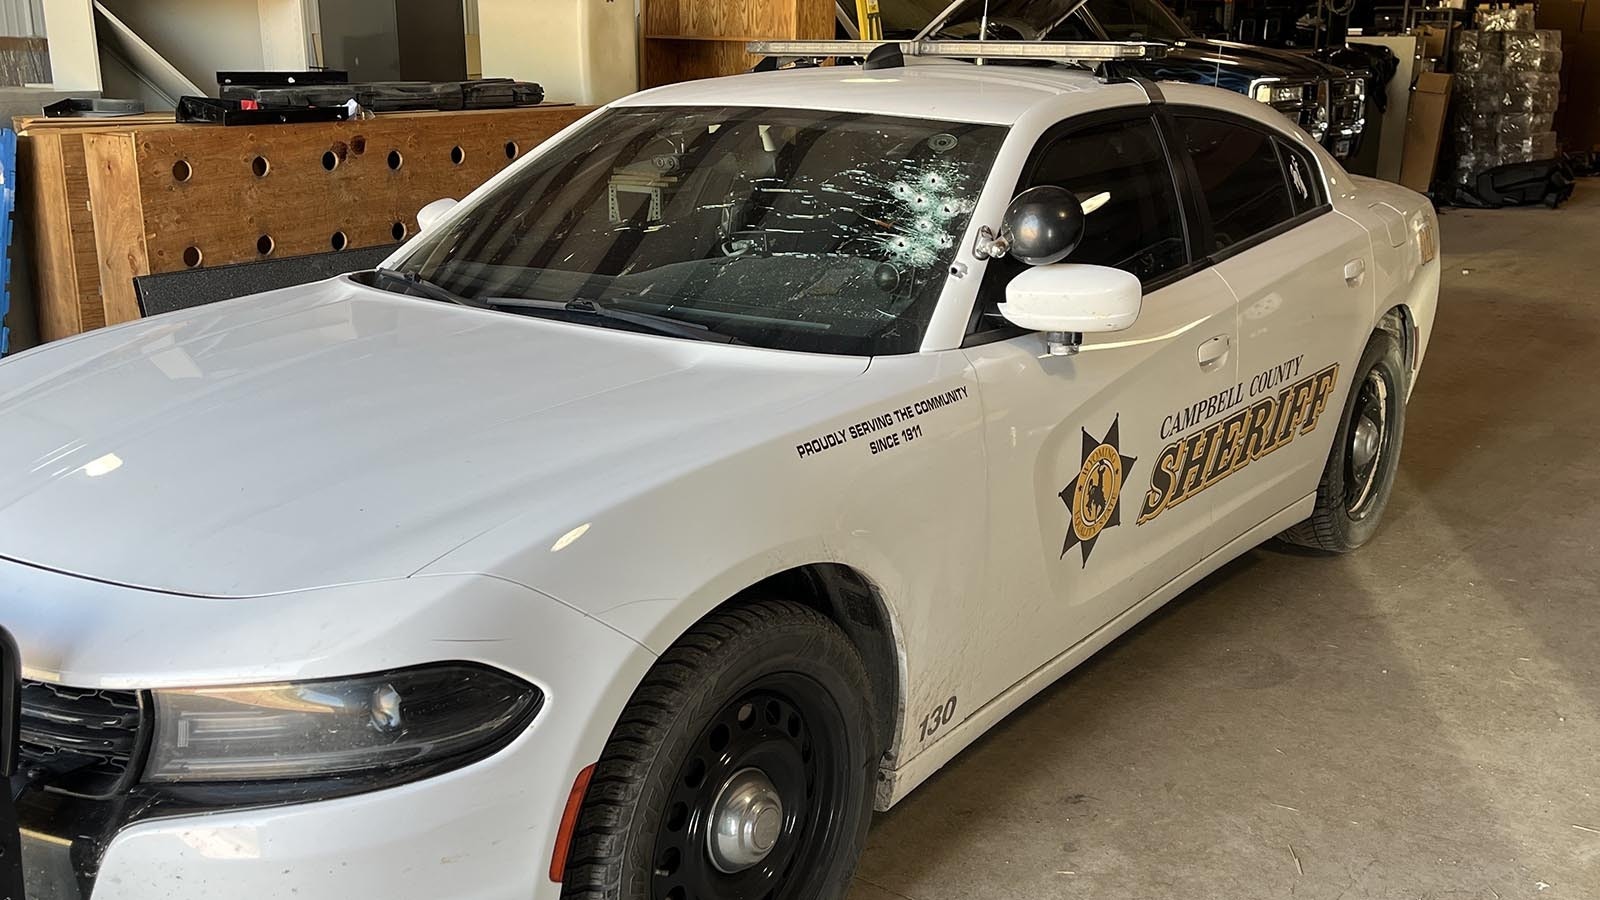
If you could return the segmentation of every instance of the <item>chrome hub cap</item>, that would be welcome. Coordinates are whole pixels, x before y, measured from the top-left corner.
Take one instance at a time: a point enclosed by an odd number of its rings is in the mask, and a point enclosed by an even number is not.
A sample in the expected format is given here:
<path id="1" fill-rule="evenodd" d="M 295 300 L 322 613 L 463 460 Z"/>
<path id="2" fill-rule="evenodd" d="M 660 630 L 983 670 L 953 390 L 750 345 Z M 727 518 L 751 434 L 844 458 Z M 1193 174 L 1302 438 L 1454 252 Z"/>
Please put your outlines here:
<path id="1" fill-rule="evenodd" d="M 707 836 L 708 851 L 713 863 L 720 872 L 731 874 L 745 870 L 765 859 L 775 846 L 783 829 L 784 815 L 781 797 L 767 776 L 757 768 L 746 768 L 734 774 L 720 791 L 712 807 L 712 826 Z"/>
<path id="2" fill-rule="evenodd" d="M 1383 456 L 1389 441 L 1389 423 L 1390 393 L 1388 381 L 1379 370 L 1373 369 L 1360 386 L 1355 418 L 1350 429 L 1348 452 L 1349 474 L 1346 498 L 1348 514 L 1358 518 L 1365 514 L 1375 493 Z"/>
<path id="3" fill-rule="evenodd" d="M 1354 465 L 1358 470 L 1365 469 L 1377 455 L 1381 425 L 1364 415 L 1357 425 L 1352 441 L 1351 456 Z"/>

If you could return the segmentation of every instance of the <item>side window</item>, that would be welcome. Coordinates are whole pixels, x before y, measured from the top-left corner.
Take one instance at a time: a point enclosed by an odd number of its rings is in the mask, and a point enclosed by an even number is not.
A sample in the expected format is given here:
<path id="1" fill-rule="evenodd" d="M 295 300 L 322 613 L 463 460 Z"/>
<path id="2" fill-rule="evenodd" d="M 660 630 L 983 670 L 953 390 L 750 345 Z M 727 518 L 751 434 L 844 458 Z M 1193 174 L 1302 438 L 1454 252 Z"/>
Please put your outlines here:
<path id="1" fill-rule="evenodd" d="M 1064 262 L 1101 265 L 1123 269 L 1148 282 L 1189 262 L 1181 208 L 1168 155 L 1152 118 L 1146 115 L 1072 131 L 1059 138 L 1047 137 L 1036 151 L 1022 188 L 1053 184 L 1074 192 L 1084 204 L 1087 213 L 1084 240 Z M 1004 300 L 1005 285 L 1027 265 L 1008 258 L 988 263 L 972 330 L 977 333 L 1005 326 L 995 306 Z"/>
<path id="2" fill-rule="evenodd" d="M 1319 170 L 1307 152 L 1279 138 L 1277 145 L 1288 182 L 1292 205 L 1296 215 L 1315 209 L 1326 203 L 1324 186 Z"/>
<path id="3" fill-rule="evenodd" d="M 1169 160 L 1152 119 L 1142 117 L 1068 134 L 1049 145 L 1037 157 L 1027 186 L 1052 185 L 1072 190 L 1085 205 L 1087 226 L 1084 238 L 1066 262 L 1108 266 L 1122 269 L 1149 281 L 1187 262 L 1181 210 Z"/>
<path id="4" fill-rule="evenodd" d="M 1209 211 L 1214 238 L 1213 251 L 1221 251 L 1252 238 L 1294 217 L 1296 210 L 1273 136 L 1257 129 L 1216 119 L 1181 116 L 1176 117 L 1182 140 L 1193 161 L 1205 206 Z"/>

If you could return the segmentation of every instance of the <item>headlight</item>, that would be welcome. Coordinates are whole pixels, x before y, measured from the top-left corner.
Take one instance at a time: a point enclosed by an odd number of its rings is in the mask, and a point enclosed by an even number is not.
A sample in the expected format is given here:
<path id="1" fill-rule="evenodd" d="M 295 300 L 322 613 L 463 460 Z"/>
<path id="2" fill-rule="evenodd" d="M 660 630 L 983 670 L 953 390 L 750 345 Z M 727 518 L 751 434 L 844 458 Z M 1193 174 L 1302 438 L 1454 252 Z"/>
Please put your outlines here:
<path id="1" fill-rule="evenodd" d="M 1256 84 L 1254 91 L 1254 100 L 1271 105 L 1297 103 L 1304 99 L 1304 87 L 1300 85 L 1269 82 Z"/>
<path id="2" fill-rule="evenodd" d="M 475 665 L 447 664 L 337 680 L 154 691 L 156 726 L 144 777 L 149 782 L 174 783 L 261 781 L 305 779 L 458 761 L 462 764 L 499 746 L 526 727 L 544 700 L 538 689 L 506 674 Z"/>

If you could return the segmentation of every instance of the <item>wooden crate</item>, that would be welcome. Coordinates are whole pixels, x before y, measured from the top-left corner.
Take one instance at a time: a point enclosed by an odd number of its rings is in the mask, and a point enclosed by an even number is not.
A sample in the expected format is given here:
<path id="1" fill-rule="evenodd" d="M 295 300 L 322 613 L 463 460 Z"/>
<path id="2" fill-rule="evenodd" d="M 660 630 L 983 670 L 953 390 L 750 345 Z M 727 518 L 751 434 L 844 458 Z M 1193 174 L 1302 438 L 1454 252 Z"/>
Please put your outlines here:
<path id="1" fill-rule="evenodd" d="M 132 278 L 147 274 L 396 243 L 416 233 L 416 211 L 440 197 L 461 198 L 532 148 L 589 111 L 588 107 L 550 105 L 526 109 L 439 113 L 402 113 L 345 123 L 228 127 L 150 124 L 84 132 L 83 143 L 103 323 L 129 321 L 140 316 Z M 82 328 L 100 324 L 80 314 Z"/>
<path id="2" fill-rule="evenodd" d="M 736 74 L 749 70 L 758 60 L 745 51 L 745 44 L 752 40 L 787 39 L 833 39 L 835 32 L 834 4 L 824 0 L 642 0 L 639 72 L 641 88 L 700 78 Z"/>
<path id="3" fill-rule="evenodd" d="M 13 121 L 20 140 L 19 186 L 25 195 L 23 224 L 31 237 L 34 260 L 34 295 L 37 301 L 40 337 L 48 342 L 107 324 L 100 294 L 100 281 L 83 138 L 91 130 L 173 122 L 172 114 L 149 114 L 117 119 L 53 119 L 40 116 L 19 117 Z"/>

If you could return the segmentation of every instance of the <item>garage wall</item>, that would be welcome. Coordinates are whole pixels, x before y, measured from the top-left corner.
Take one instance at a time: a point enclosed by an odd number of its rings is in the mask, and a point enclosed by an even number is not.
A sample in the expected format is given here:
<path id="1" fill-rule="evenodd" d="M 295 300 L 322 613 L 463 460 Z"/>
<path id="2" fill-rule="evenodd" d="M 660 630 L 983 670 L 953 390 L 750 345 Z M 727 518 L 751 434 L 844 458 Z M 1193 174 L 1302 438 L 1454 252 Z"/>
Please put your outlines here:
<path id="1" fill-rule="evenodd" d="M 15 37 L 42 37 L 45 33 L 45 24 L 42 0 L 0 0 L 0 35 Z"/>
<path id="2" fill-rule="evenodd" d="M 353 81 L 392 81 L 401 79 L 400 53 L 397 37 L 397 14 L 394 0 L 326 0 L 320 4 L 320 36 L 324 62 L 328 67 L 348 71 Z"/>
<path id="3" fill-rule="evenodd" d="M 154 3 L 143 0 L 101 0 L 107 8 L 169 62 L 204 91 L 214 96 L 217 90 L 216 71 L 223 69 L 258 69 L 263 67 L 262 38 L 257 0 L 164 0 Z M 107 96 L 128 96 L 125 70 L 114 72 L 108 64 L 104 73 Z"/>
<path id="4" fill-rule="evenodd" d="M 590 104 L 607 102 L 633 92 L 637 86 L 636 5 L 630 0 L 478 0 L 482 73 L 486 77 L 509 77 L 542 83 L 548 99 Z"/>

